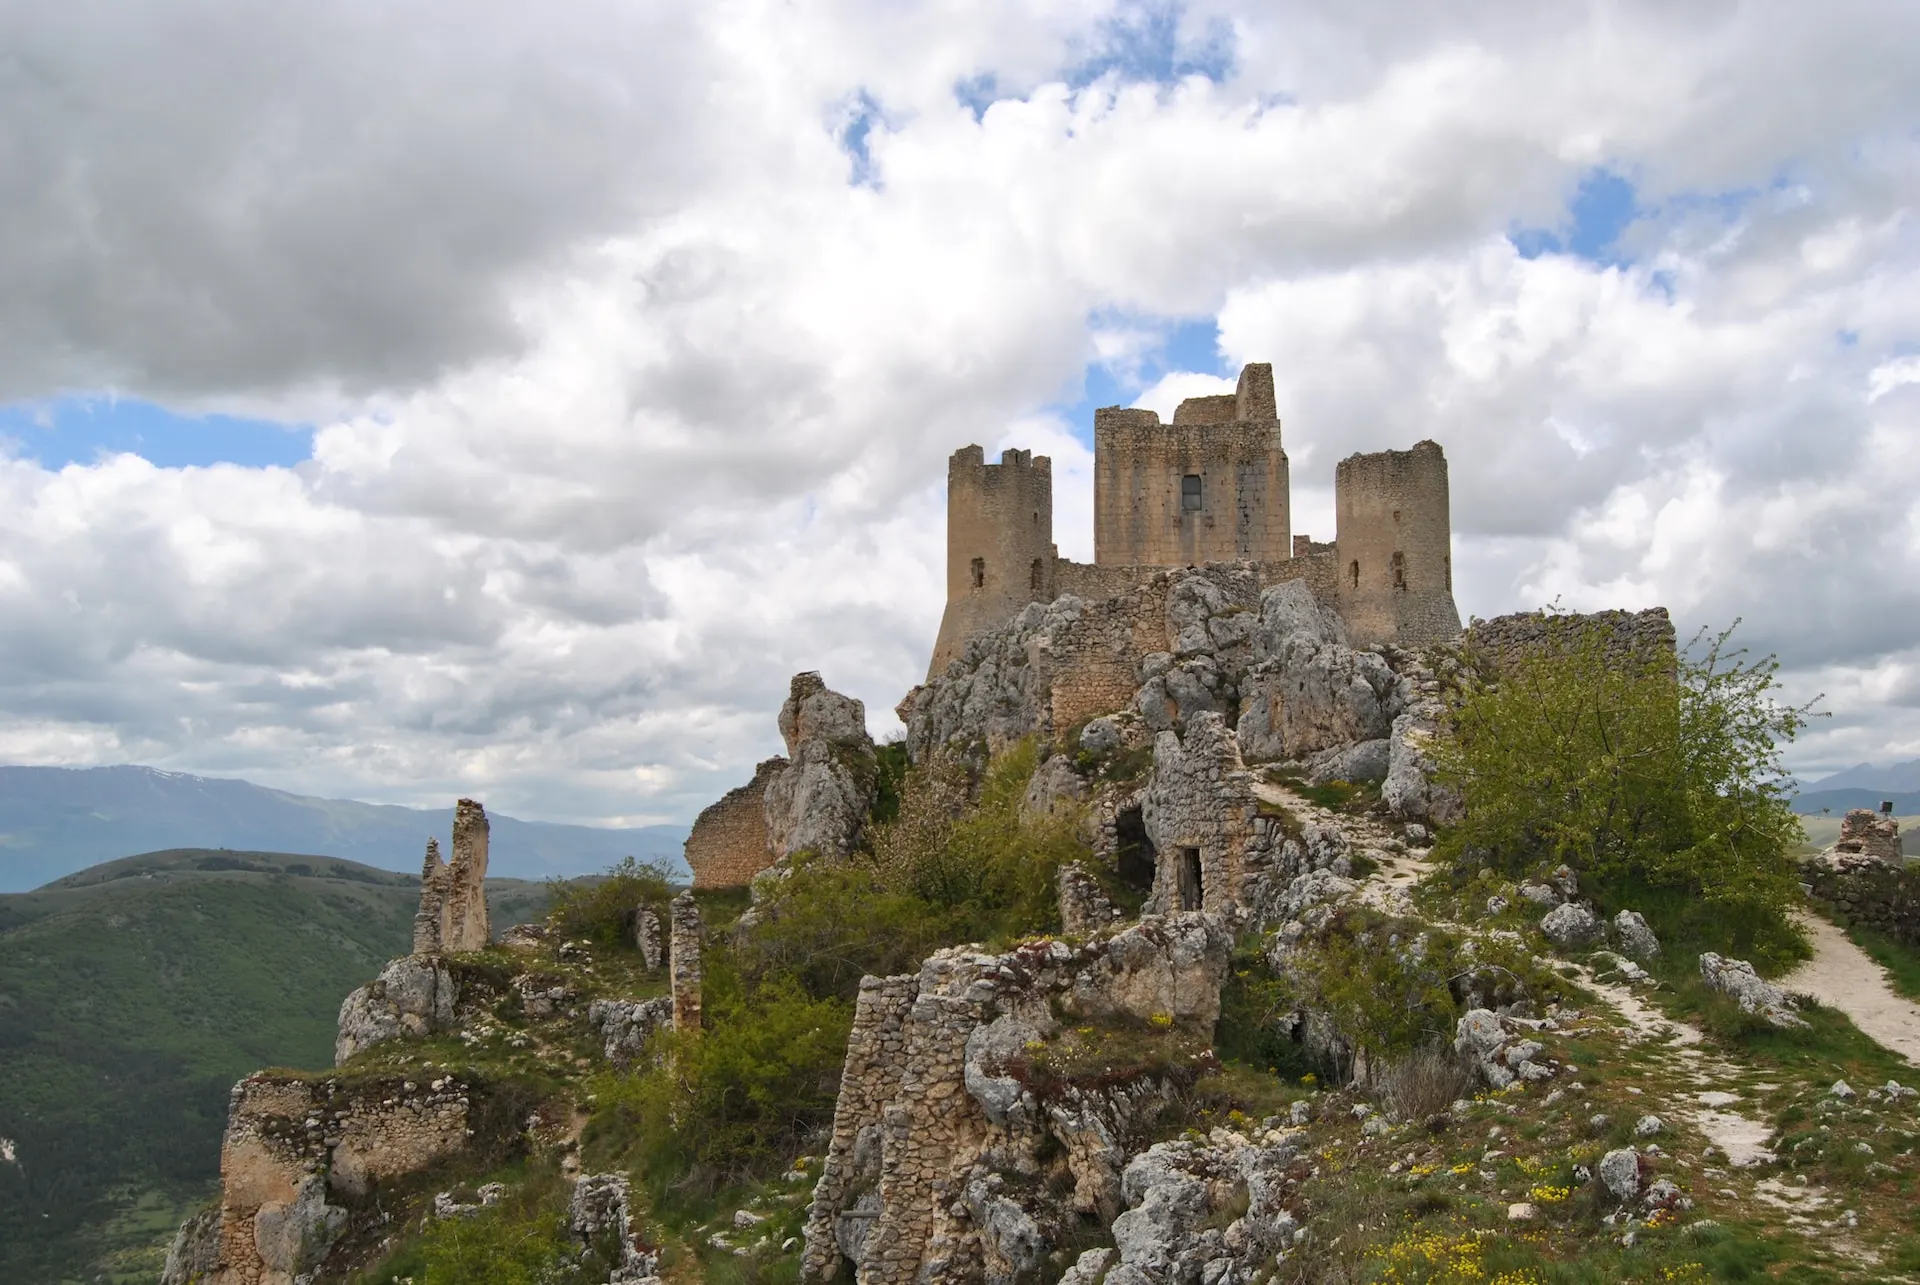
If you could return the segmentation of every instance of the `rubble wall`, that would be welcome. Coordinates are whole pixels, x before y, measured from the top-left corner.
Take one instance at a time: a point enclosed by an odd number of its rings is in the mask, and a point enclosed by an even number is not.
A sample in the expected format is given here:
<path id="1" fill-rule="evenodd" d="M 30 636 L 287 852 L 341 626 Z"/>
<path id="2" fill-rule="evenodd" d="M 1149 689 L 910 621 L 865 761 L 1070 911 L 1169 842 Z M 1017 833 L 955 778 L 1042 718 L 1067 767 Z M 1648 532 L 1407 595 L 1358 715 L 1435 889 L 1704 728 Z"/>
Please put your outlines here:
<path id="1" fill-rule="evenodd" d="M 732 790 L 699 814 L 684 845 L 684 857 L 693 874 L 693 887 L 704 888 L 744 886 L 772 862 L 765 811 L 765 794 L 769 780 L 789 763 L 784 757 L 776 756 L 758 764 L 750 783 Z"/>

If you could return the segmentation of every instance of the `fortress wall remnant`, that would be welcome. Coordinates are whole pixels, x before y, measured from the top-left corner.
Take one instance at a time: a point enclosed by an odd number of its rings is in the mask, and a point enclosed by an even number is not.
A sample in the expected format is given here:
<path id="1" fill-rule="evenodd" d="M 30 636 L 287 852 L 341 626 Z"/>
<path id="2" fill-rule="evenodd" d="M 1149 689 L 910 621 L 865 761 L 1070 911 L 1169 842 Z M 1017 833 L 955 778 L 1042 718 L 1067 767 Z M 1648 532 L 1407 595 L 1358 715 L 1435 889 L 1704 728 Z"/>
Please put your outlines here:
<path id="1" fill-rule="evenodd" d="M 700 955 L 701 920 L 697 903 L 689 889 L 675 897 L 670 904 L 669 951 L 669 969 L 673 1008 L 673 1026 L 676 1031 L 697 1034 L 701 1028 L 702 1008 L 702 971 Z"/>
<path id="2" fill-rule="evenodd" d="M 765 793 L 771 777 L 788 766 L 788 759 L 776 755 L 758 764 L 750 783 L 732 790 L 699 814 L 684 845 L 684 857 L 693 873 L 693 887 L 706 888 L 745 886 L 773 861 L 765 815 Z"/>
<path id="3" fill-rule="evenodd" d="M 1602 636 L 1602 650 L 1611 661 L 1635 660 L 1673 670 L 1677 662 L 1676 634 L 1667 610 L 1660 606 L 1636 612 L 1612 610 L 1583 614 L 1538 611 L 1505 615 L 1488 620 L 1473 619 L 1465 634 L 1465 650 L 1490 660 L 1496 668 L 1510 667 L 1521 659 L 1559 645 L 1577 642 L 1595 630 Z"/>
<path id="4" fill-rule="evenodd" d="M 1056 555 L 1052 538 L 1052 483 L 1050 458 L 1019 450 L 1005 451 L 998 464 L 986 465 L 981 447 L 972 444 L 955 452 L 949 459 L 946 605 L 928 676 L 938 676 L 972 637 L 1007 621 L 1026 603 L 1052 601 L 1056 594 L 1053 577 Z"/>
<path id="5" fill-rule="evenodd" d="M 1240 560 L 1284 561 L 1291 555 L 1289 474 L 1275 405 L 1270 364 L 1254 363 L 1243 368 L 1236 394 L 1186 399 L 1167 426 L 1150 409 L 1102 408 L 1095 413 L 1095 563 L 1101 565 L 1196 566 L 1206 562 Z"/>
<path id="6" fill-rule="evenodd" d="M 1443 451 L 1434 441 L 1421 441 L 1410 450 L 1355 454 L 1340 462 L 1336 471 L 1338 590 L 1337 609 L 1344 620 L 1350 643 L 1357 648 L 1386 643 L 1415 647 L 1447 641 L 1459 635 L 1460 623 L 1451 588 L 1450 508 L 1447 466 Z"/>
<path id="7" fill-rule="evenodd" d="M 448 889 L 442 936 L 444 949 L 457 952 L 482 950 L 491 944 L 490 923 L 484 887 L 489 861 L 489 824 L 482 805 L 473 799 L 459 799 L 456 804 L 452 835 L 453 858 L 450 864 Z"/>
<path id="8" fill-rule="evenodd" d="M 422 870 L 420 903 L 414 921 L 412 950 L 414 954 L 439 953 L 443 948 L 443 929 L 449 885 L 449 871 L 442 859 L 437 839 L 428 837 Z"/>

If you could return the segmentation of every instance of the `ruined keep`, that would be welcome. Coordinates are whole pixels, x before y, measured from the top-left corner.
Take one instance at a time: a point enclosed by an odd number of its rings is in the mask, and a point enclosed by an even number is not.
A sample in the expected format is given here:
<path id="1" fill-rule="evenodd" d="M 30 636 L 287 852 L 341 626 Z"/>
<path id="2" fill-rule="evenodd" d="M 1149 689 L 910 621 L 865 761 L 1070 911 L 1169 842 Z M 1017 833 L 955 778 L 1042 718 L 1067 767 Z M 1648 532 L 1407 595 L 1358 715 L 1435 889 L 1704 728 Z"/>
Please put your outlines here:
<path id="1" fill-rule="evenodd" d="M 1236 394 L 1190 398 L 1178 405 L 1172 425 L 1163 425 L 1151 409 L 1102 408 L 1095 413 L 1095 564 L 1101 566 L 1186 566 L 1222 561 L 1279 562 L 1291 558 L 1289 474 L 1276 410 L 1271 365 L 1257 362 L 1242 369 Z"/>
<path id="2" fill-rule="evenodd" d="M 1095 415 L 1095 562 L 1087 566 L 1059 558 L 1052 537 L 1051 461 L 1026 451 L 1008 450 L 998 464 L 987 464 L 979 445 L 963 446 L 949 460 L 947 601 L 927 677 L 936 678 L 975 640 L 1005 625 L 1032 603 L 1051 603 L 1065 594 L 1099 605 L 1135 594 L 1167 569 L 1232 563 L 1247 565 L 1260 589 L 1301 579 L 1320 603 L 1339 612 L 1352 646 L 1418 646 L 1450 640 L 1461 631 L 1452 593 L 1449 484 L 1444 452 L 1430 440 L 1406 450 L 1352 455 L 1338 465 L 1335 476 L 1337 527 L 1333 543 L 1317 542 L 1291 530 L 1290 478 L 1269 364 L 1244 366 L 1235 393 L 1185 399 L 1167 425 L 1151 409 L 1101 408 Z"/>
<path id="3" fill-rule="evenodd" d="M 415 916 L 413 946 L 415 954 L 484 950 L 492 941 L 484 887 L 488 866 L 489 826 L 482 804 L 463 797 L 456 805 L 452 836 L 453 857 L 450 864 L 443 864 L 436 839 L 429 838 L 423 863 L 420 906 Z"/>

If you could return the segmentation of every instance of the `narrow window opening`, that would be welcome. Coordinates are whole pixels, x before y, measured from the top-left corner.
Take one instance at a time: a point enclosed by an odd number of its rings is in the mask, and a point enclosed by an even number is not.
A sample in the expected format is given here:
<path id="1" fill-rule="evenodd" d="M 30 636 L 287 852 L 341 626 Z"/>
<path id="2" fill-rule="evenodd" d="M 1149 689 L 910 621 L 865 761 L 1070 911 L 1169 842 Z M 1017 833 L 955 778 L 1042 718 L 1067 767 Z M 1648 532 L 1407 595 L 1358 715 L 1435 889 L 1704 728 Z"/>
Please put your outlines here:
<path id="1" fill-rule="evenodd" d="M 1203 908 L 1204 898 L 1201 852 L 1199 848 L 1182 848 L 1181 853 L 1181 862 L 1178 869 L 1180 906 L 1183 911 L 1195 911 Z"/>
<path id="2" fill-rule="evenodd" d="M 1034 511 L 1032 515 L 1032 520 L 1033 526 L 1037 528 L 1039 524 L 1039 515 L 1037 511 Z"/>
<path id="3" fill-rule="evenodd" d="M 971 560 L 971 580 L 973 588 L 979 589 L 984 587 L 984 580 L 985 564 L 983 558 L 976 557 Z"/>
<path id="4" fill-rule="evenodd" d="M 1401 512 L 1398 508 L 1397 509 L 1392 510 L 1392 520 L 1396 523 L 1400 522 L 1401 518 Z"/>
<path id="5" fill-rule="evenodd" d="M 1035 592 L 1041 592 L 1044 588 L 1044 572 L 1042 560 L 1036 558 L 1032 561 L 1030 571 L 1030 587 Z"/>
<path id="6" fill-rule="evenodd" d="M 1143 896 L 1151 892 L 1155 875 L 1157 852 L 1144 824 L 1142 808 L 1136 806 L 1122 809 L 1115 816 L 1115 870 L 1122 884 Z"/>
<path id="7" fill-rule="evenodd" d="M 1396 551 L 1391 556 L 1392 583 L 1395 589 L 1404 591 L 1407 587 L 1404 552 Z"/>
<path id="8" fill-rule="evenodd" d="M 1360 568 L 1356 559 L 1350 563 L 1349 574 L 1350 586 L 1354 588 L 1358 587 L 1360 580 Z"/>
<path id="9" fill-rule="evenodd" d="M 1200 475 L 1185 475 L 1182 479 L 1182 511 L 1194 511 L 1203 508 L 1202 479 Z"/>

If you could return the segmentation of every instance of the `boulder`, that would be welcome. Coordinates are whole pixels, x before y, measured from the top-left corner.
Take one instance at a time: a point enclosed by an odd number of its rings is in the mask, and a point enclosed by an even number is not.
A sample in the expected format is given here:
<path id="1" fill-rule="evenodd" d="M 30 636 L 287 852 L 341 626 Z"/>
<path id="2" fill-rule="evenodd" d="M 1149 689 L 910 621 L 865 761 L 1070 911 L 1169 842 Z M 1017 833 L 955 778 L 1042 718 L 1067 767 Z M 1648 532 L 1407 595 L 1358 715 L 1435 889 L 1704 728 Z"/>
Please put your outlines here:
<path id="1" fill-rule="evenodd" d="M 1253 640 L 1255 660 L 1264 660 L 1272 656 L 1289 641 L 1298 639 L 1313 643 L 1347 643 L 1344 626 L 1337 613 L 1321 605 L 1304 580 L 1294 580 L 1266 589 L 1261 596 L 1258 624 Z"/>
<path id="2" fill-rule="evenodd" d="M 375 981 L 348 994 L 339 1011 L 335 1053 L 337 1066 L 374 1044 L 397 1038 L 420 1038 L 454 1028 L 457 989 L 443 961 L 434 955 L 400 956 L 389 962 Z"/>
<path id="3" fill-rule="evenodd" d="M 1122 739 L 1118 724 L 1110 717 L 1102 716 L 1090 720 L 1083 729 L 1079 741 L 1081 749 L 1091 754 L 1102 755 L 1110 753 L 1121 745 Z"/>
<path id="4" fill-rule="evenodd" d="M 1307 777 L 1315 785 L 1338 780 L 1356 783 L 1381 781 L 1385 779 L 1391 764 L 1391 743 L 1386 737 L 1334 748 L 1310 757 L 1304 765 Z"/>
<path id="5" fill-rule="evenodd" d="M 1066 754 L 1054 754 L 1034 770 L 1021 804 L 1021 814 L 1024 819 L 1036 820 L 1075 816 L 1080 813 L 1090 794 L 1088 783 L 1076 770 L 1072 760 Z"/>
<path id="6" fill-rule="evenodd" d="M 1703 978 L 1708 986 L 1734 999 L 1744 1012 L 1761 1016 L 1772 1025 L 1782 1029 L 1805 1028 L 1808 1024 L 1795 1013 L 1791 1002 L 1782 988 L 1759 977 L 1749 961 L 1726 958 L 1708 951 L 1699 956 L 1699 967 Z"/>
<path id="7" fill-rule="evenodd" d="M 1631 910 L 1623 909 L 1614 917 L 1613 930 L 1623 952 L 1642 962 L 1658 957 L 1661 950 L 1659 940 L 1642 916 Z"/>
<path id="8" fill-rule="evenodd" d="M 776 859 L 807 850 L 836 860 L 848 856 L 857 840 L 876 793 L 878 774 L 874 746 L 866 729 L 863 703 L 827 689 L 818 672 L 795 675 L 777 721 L 788 750 L 788 764 L 771 773 L 765 788 L 764 811 L 769 848 Z"/>
<path id="9" fill-rule="evenodd" d="M 1237 728 L 1243 753 L 1250 758 L 1295 760 L 1358 742 L 1385 739 L 1390 733 L 1402 699 L 1397 678 L 1380 655 L 1301 637 L 1282 642 L 1251 668 L 1240 684 L 1242 712 Z"/>
<path id="10" fill-rule="evenodd" d="M 1541 932 L 1558 948 L 1564 950 L 1577 950 L 1592 946 L 1600 941 L 1604 933 L 1602 921 L 1588 908 L 1574 903 L 1565 903 L 1550 911 L 1540 922 Z"/>
<path id="11" fill-rule="evenodd" d="M 1527 882 L 1519 885 L 1516 895 L 1522 899 L 1547 909 L 1559 906 L 1565 900 L 1556 889 L 1546 884 L 1534 882 Z"/>
<path id="12" fill-rule="evenodd" d="M 1599 1180 L 1608 1193 L 1622 1203 L 1632 1201 L 1639 1193 L 1640 1171 L 1638 1154 L 1631 1148 L 1622 1148 L 1605 1153 L 1598 1166 Z"/>
<path id="13" fill-rule="evenodd" d="M 292 1277 L 303 1276 L 321 1264 L 332 1245 L 345 1230 L 349 1210 L 325 1203 L 327 1179 L 316 1173 L 299 1182 L 292 1202 L 263 1202 L 254 1217 L 254 1239 L 261 1261 L 269 1269 Z"/>

